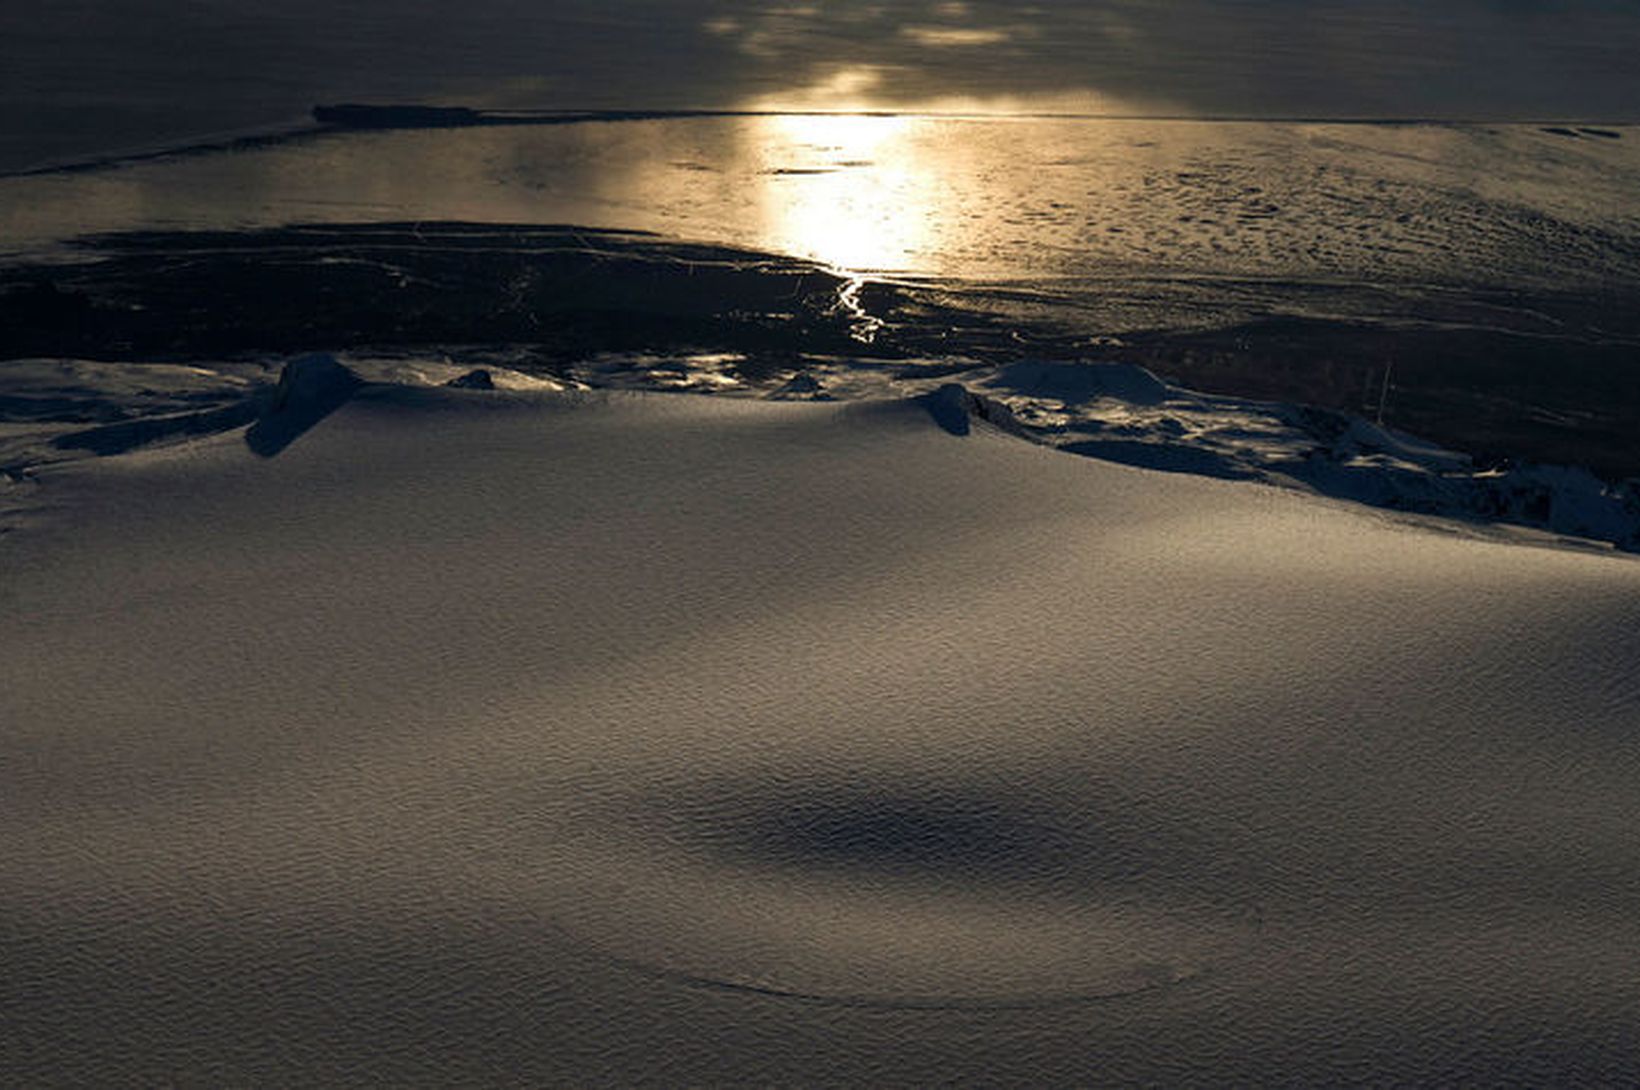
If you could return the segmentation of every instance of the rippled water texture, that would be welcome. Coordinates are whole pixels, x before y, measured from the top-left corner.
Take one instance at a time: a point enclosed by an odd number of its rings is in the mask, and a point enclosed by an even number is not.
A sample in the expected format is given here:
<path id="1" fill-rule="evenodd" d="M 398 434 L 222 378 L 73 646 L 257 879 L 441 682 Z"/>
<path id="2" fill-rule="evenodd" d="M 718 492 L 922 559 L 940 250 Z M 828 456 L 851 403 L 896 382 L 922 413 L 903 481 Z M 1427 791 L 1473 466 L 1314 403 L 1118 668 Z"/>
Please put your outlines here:
<path id="1" fill-rule="evenodd" d="M 1631 198 L 1640 159 L 1640 130 L 1550 131 L 1532 126 L 1390 126 L 792 116 L 328 135 L 253 150 L 163 160 L 112 170 L 0 180 L 0 232 L 14 249 L 41 246 L 71 235 L 141 227 L 180 228 L 424 219 L 636 228 L 808 258 L 842 270 L 966 278 L 1169 277 L 1540 287 L 1603 289 L 1640 283 L 1640 215 Z"/>

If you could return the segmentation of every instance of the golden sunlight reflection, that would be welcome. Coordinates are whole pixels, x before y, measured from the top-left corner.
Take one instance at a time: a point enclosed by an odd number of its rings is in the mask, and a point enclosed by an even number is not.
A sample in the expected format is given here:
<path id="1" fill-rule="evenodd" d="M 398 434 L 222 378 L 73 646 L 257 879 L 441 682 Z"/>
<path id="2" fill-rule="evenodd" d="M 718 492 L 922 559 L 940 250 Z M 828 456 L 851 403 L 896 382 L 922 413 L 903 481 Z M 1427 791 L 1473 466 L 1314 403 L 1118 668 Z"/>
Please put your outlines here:
<path id="1" fill-rule="evenodd" d="M 906 136 L 917 120 L 903 116 L 791 115 L 758 119 L 753 137 L 762 157 L 757 203 L 767 237 L 777 250 L 802 255 L 845 272 L 890 271 L 910 268 L 929 241 L 928 232 L 941 197 L 940 172 Z"/>

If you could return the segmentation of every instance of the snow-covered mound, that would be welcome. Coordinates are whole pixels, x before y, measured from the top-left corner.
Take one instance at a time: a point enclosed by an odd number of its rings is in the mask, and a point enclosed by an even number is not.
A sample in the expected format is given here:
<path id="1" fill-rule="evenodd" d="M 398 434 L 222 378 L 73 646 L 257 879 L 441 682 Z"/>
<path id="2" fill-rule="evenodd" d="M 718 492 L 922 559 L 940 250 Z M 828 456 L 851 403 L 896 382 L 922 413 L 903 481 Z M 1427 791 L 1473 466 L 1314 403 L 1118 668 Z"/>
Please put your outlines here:
<path id="1" fill-rule="evenodd" d="M 1066 451 L 1163 470 L 1291 484 L 1373 506 L 1465 520 L 1494 521 L 1541 528 L 1562 535 L 1608 542 L 1640 552 L 1640 480 L 1610 484 L 1581 469 L 1525 464 L 1503 468 L 1480 468 L 1469 457 L 1355 416 L 1315 408 L 1204 394 L 1171 386 L 1132 364 L 1018 364 L 962 377 L 1007 407 L 1025 429 Z"/>
<path id="2" fill-rule="evenodd" d="M 981 381 L 919 399 L 821 403 L 629 393 L 357 384 L 309 362 L 289 382 L 330 408 L 276 449 L 256 450 L 251 428 L 37 469 L 49 505 L 0 541 L 0 1046 L 5 1083 L 900 1083 L 1036 1080 L 1049 1083 L 1618 1082 L 1640 1072 L 1639 985 L 1625 952 L 1640 944 L 1640 564 L 1625 556 L 1505 545 L 1435 532 L 1290 489 L 1133 468 L 1018 441 Z"/>
<path id="3" fill-rule="evenodd" d="M 1503 523 L 1640 552 L 1640 481 L 1607 482 L 1580 468 L 1521 463 L 1504 467 L 1476 465 L 1471 458 L 1356 416 L 1303 406 L 1205 394 L 1168 384 L 1142 367 L 1116 362 L 1024 362 L 1000 366 L 966 366 L 945 361 L 886 366 L 852 360 L 814 361 L 772 385 L 747 382 L 733 371 L 738 359 L 713 356 L 657 359 L 614 357 L 576 373 L 589 385 L 749 392 L 786 400 L 848 400 L 929 395 L 935 407 L 958 404 L 940 390 L 953 384 L 967 391 L 967 406 L 1011 431 L 1065 451 L 1152 469 L 1294 487 L 1373 506 L 1477 524 Z"/>
<path id="4" fill-rule="evenodd" d="M 923 397 L 951 431 L 963 428 L 966 414 L 977 413 L 1019 435 L 1073 453 L 1160 470 L 1296 487 L 1373 506 L 1477 524 L 1505 523 L 1640 552 L 1640 481 L 1606 482 L 1579 468 L 1541 465 L 1477 466 L 1469 457 L 1354 416 L 1302 406 L 1210 395 L 1170 385 L 1140 366 L 1114 362 L 1024 362 L 990 367 L 955 361 L 876 362 L 810 359 L 800 369 L 769 367 L 732 352 L 693 355 L 601 354 L 547 378 L 499 365 L 477 367 L 415 359 L 335 358 L 321 353 L 270 365 L 226 364 L 221 369 L 54 361 L 0 362 L 0 465 L 15 479 L 34 466 L 83 452 L 120 453 L 140 446 L 233 428 L 254 420 L 253 446 L 275 449 L 347 399 L 356 382 L 520 391 L 600 388 L 706 393 L 791 400 L 872 400 Z M 962 395 L 939 392 L 954 385 Z"/>

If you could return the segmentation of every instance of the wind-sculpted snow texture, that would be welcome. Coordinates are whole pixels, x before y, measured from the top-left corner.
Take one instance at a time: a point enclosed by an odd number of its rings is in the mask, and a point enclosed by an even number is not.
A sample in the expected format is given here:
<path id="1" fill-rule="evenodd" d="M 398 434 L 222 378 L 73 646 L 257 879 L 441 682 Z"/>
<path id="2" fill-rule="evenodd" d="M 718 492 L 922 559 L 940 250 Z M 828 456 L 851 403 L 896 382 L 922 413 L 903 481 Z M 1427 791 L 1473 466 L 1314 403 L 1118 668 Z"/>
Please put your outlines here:
<path id="1" fill-rule="evenodd" d="M 275 451 L 254 451 L 245 431 L 39 468 L 34 513 L 0 540 L 0 965 L 0 1080 L 15 1084 L 936 1082 L 1628 1082 L 1640 1075 L 1634 950 L 1640 949 L 1640 564 L 1620 555 L 1473 541 L 1295 491 L 1064 456 L 976 416 L 975 384 L 923 400 L 805 403 L 638 393 L 361 385 Z M 940 426 L 953 405 L 969 407 L 968 428 Z"/>

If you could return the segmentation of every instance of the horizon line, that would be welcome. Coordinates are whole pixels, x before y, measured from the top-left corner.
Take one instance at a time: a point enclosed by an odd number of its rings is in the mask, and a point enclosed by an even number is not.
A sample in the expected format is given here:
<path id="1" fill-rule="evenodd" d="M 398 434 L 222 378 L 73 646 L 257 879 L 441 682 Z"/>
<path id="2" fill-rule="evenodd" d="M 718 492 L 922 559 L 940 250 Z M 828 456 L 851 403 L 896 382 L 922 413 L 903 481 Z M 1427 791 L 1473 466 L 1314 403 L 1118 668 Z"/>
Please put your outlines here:
<path id="1" fill-rule="evenodd" d="M 949 110 L 906 108 L 818 108 L 814 107 L 718 108 L 591 108 L 547 107 L 481 108 L 413 103 L 367 104 L 315 105 L 311 111 L 358 110 L 380 115 L 384 120 L 361 123 L 322 121 L 279 127 L 260 126 L 191 138 L 179 143 L 0 170 L 0 179 L 88 172 L 175 156 L 213 153 L 280 144 L 334 133 L 588 124 L 700 119 L 746 119 L 792 117 L 897 118 L 948 121 L 1056 121 L 1369 126 L 1388 127 L 1443 126 L 1458 127 L 1490 125 L 1578 130 L 1599 136 L 1593 129 L 1640 127 L 1640 120 L 1593 118 L 1509 118 L 1418 116 L 1218 114 Z M 449 120 L 412 120 L 417 112 L 429 116 L 444 114 Z M 408 118 L 395 123 L 387 119 L 397 111 Z"/>

